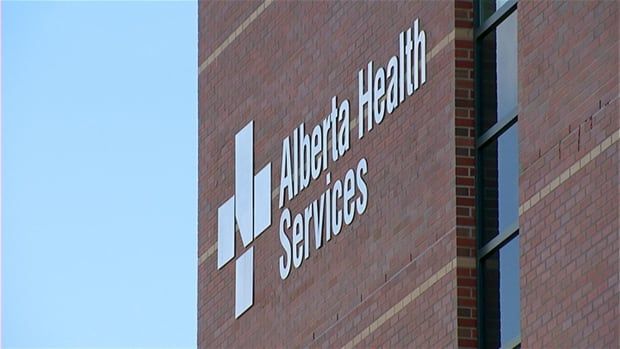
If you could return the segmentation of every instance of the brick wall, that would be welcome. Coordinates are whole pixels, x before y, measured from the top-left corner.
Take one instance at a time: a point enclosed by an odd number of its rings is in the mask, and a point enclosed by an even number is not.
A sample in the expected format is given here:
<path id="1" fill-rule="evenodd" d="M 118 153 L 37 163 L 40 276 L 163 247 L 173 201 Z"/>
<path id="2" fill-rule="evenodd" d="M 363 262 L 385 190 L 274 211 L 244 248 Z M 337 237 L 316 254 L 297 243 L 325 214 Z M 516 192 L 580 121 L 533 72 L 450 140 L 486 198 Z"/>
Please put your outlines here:
<path id="1" fill-rule="evenodd" d="M 472 10 L 471 1 L 418 2 L 413 1 L 345 3 L 311 2 L 300 3 L 284 2 L 253 3 L 207 2 L 199 4 L 199 189 L 198 346 L 374 346 L 378 345 L 428 347 L 475 346 L 475 254 L 473 196 L 473 87 L 471 30 Z M 280 279 L 277 262 L 282 250 L 278 238 L 280 211 L 277 204 L 282 142 L 304 120 L 308 130 L 329 114 L 332 95 L 351 102 L 351 148 L 338 162 L 328 164 L 332 178 L 340 178 L 363 157 L 368 160 L 368 209 L 334 239 L 304 261 L 285 281 Z M 254 306 L 238 319 L 234 320 L 234 266 L 230 264 L 217 271 L 217 208 L 234 193 L 234 136 L 249 120 L 254 120 L 254 161 L 256 170 L 271 161 L 274 195 L 271 226 L 254 243 Z M 416 17 L 427 34 L 427 82 L 361 140 L 357 138 L 358 88 L 357 74 L 371 59 L 376 66 L 386 66 L 389 58 L 398 53 L 398 34 L 410 27 Z M 286 206 L 295 215 L 325 190 L 325 173 Z M 237 236 L 237 256 L 242 252 L 240 240 Z"/>
<path id="2" fill-rule="evenodd" d="M 576 1 L 572 2 L 522 1 L 518 4 L 519 38 L 519 129 L 521 170 L 520 183 L 520 201 L 522 340 L 524 347 L 615 347 L 619 346 L 618 235 L 618 131 L 619 127 L 618 74 L 618 1 Z"/>
<path id="3" fill-rule="evenodd" d="M 367 2 L 369 3 L 283 2 L 201 2 L 199 6 L 199 133 L 198 346 L 356 346 L 473 347 L 477 346 L 475 244 L 472 10 L 471 1 L 439 2 Z M 523 347 L 614 347 L 618 341 L 618 7 L 617 2 L 523 2 L 519 3 L 519 66 L 520 212 L 522 336 Z M 368 162 L 369 207 L 329 243 L 318 250 L 284 281 L 279 276 L 277 261 L 282 252 L 278 239 L 279 209 L 277 203 L 282 141 L 304 120 L 308 130 L 329 114 L 333 95 L 351 100 L 351 148 L 340 161 L 328 165 L 332 178 L 340 178 L 364 156 Z M 234 134 L 254 119 L 254 169 L 272 162 L 272 226 L 254 242 L 254 306 L 238 320 L 234 319 L 234 265 L 216 270 L 217 208 L 234 193 Z M 390 56 L 398 53 L 398 34 L 409 27 L 417 17 L 427 34 L 428 82 L 362 140 L 357 138 L 357 72 L 373 59 L 375 66 L 385 66 Z M 325 190 L 325 172 L 287 206 L 295 215 Z M 243 250 L 237 237 L 237 256 Z"/>
<path id="4" fill-rule="evenodd" d="M 457 255 L 461 258 L 457 270 L 457 295 L 458 347 L 477 347 L 477 276 L 475 260 L 477 252 L 475 212 L 476 193 L 475 182 L 475 122 L 474 99 L 474 59 L 473 28 L 474 18 L 473 1 L 455 1 L 455 134 L 456 178 L 456 235 Z"/>

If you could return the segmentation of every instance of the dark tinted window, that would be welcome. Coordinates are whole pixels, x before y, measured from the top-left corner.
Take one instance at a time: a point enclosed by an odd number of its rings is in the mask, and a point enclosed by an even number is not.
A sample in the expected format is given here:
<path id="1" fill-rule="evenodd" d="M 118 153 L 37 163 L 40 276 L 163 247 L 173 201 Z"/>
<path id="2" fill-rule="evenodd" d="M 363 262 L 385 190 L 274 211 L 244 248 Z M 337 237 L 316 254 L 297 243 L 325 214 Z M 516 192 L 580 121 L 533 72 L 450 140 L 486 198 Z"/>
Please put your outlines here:
<path id="1" fill-rule="evenodd" d="M 513 112 L 517 106 L 518 96 L 517 39 L 517 10 L 497 26 L 496 30 L 486 35 L 482 40 L 478 58 L 480 63 L 481 71 L 480 85 L 481 93 L 481 115 L 480 126 L 482 133 L 492 126 L 499 120 L 514 116 Z"/>
<path id="2" fill-rule="evenodd" d="M 508 0 L 481 0 L 480 3 L 481 9 L 480 7 L 481 13 L 481 21 L 483 22 L 494 13 L 495 13 L 497 9 L 501 8 Z"/>
<path id="3" fill-rule="evenodd" d="M 482 244 L 484 245 L 504 230 L 517 222 L 518 216 L 519 195 L 518 190 L 519 166 L 518 151 L 518 128 L 516 123 L 495 140 L 484 146 L 479 154 L 481 166 L 480 174 L 482 183 L 481 193 L 482 197 Z"/>
<path id="4" fill-rule="evenodd" d="M 484 348 L 520 348 L 520 284 L 518 207 L 519 203 L 519 152 L 517 115 L 518 111 L 517 18 L 517 2 L 506 0 L 478 0 L 479 30 L 476 34 L 476 48 L 477 110 L 478 144 L 477 149 L 478 165 L 477 169 L 478 179 L 477 195 L 478 201 L 478 235 L 480 266 L 480 289 L 479 330 L 482 336 L 479 345 Z"/>
<path id="5" fill-rule="evenodd" d="M 482 263 L 484 286 L 483 292 L 485 301 L 483 314 L 485 341 L 485 348 L 497 348 L 513 341 L 520 336 L 520 301 L 519 276 L 520 272 L 519 257 L 519 237 L 517 236 L 504 246 L 484 259 Z"/>

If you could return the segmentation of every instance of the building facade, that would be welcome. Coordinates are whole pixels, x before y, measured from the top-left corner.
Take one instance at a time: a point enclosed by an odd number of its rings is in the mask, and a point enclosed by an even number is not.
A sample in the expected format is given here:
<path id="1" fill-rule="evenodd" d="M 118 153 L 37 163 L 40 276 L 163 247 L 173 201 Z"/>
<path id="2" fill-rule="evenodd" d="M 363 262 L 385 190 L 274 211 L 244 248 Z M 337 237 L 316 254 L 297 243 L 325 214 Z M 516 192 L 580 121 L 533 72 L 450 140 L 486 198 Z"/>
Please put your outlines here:
<path id="1" fill-rule="evenodd" d="M 198 84 L 199 112 L 198 347 L 485 347 L 619 347 L 619 146 L 620 130 L 618 70 L 619 34 L 618 1 L 481 1 L 279 2 L 280 1 L 199 2 Z"/>

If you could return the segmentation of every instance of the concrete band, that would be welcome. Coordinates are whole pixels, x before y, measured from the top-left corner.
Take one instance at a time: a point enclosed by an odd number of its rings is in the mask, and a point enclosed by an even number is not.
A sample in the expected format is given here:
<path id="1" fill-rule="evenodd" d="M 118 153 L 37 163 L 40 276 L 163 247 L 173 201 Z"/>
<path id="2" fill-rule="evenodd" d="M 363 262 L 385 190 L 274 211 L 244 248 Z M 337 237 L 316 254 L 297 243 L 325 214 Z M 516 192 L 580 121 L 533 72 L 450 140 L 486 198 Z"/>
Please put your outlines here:
<path id="1" fill-rule="evenodd" d="M 230 34 L 224 42 L 218 46 L 212 54 L 208 56 L 206 60 L 199 65 L 198 71 L 198 75 L 200 75 L 226 48 L 232 42 L 271 4 L 274 0 L 265 0 L 263 4 L 262 4 L 249 16 L 242 23 L 234 32 Z"/>
<path id="2" fill-rule="evenodd" d="M 570 166 L 561 174 L 544 186 L 541 190 L 534 194 L 519 207 L 519 215 L 521 216 L 545 197 L 554 191 L 561 184 L 567 180 L 606 150 L 608 148 L 617 142 L 620 137 L 620 129 L 614 132 L 585 155 Z"/>

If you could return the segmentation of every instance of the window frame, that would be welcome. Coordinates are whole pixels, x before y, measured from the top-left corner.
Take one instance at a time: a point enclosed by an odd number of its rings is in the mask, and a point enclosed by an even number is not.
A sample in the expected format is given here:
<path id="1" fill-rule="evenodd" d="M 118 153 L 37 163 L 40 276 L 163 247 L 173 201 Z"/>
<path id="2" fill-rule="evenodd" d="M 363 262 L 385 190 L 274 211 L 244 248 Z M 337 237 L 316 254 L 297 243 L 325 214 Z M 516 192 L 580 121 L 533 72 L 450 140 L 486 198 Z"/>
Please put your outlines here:
<path id="1" fill-rule="evenodd" d="M 481 166 L 480 153 L 484 146 L 494 141 L 517 123 L 518 119 L 518 105 L 510 111 L 508 115 L 504 115 L 496 121 L 494 125 L 482 132 L 481 122 L 482 118 L 480 93 L 481 89 L 480 77 L 478 73 L 482 71 L 482 64 L 480 58 L 481 42 L 487 35 L 491 33 L 507 18 L 517 10 L 518 0 L 509 0 L 498 9 L 494 13 L 481 23 L 482 0 L 475 0 L 474 19 L 475 23 L 474 36 L 474 45 L 475 63 L 474 68 L 476 73 L 474 85 L 476 98 L 475 103 L 476 137 L 475 141 L 476 153 L 476 194 L 477 244 L 477 268 L 478 272 L 477 293 L 478 333 L 478 343 L 480 348 L 484 348 L 485 344 L 483 293 L 484 278 L 481 272 L 484 259 L 500 249 L 519 235 L 519 224 L 518 220 L 503 230 L 497 233 L 499 234 L 483 245 L 482 240 L 481 224 L 483 217 L 482 177 L 480 173 Z M 521 335 L 509 340 L 505 343 L 507 348 L 521 348 Z"/>

